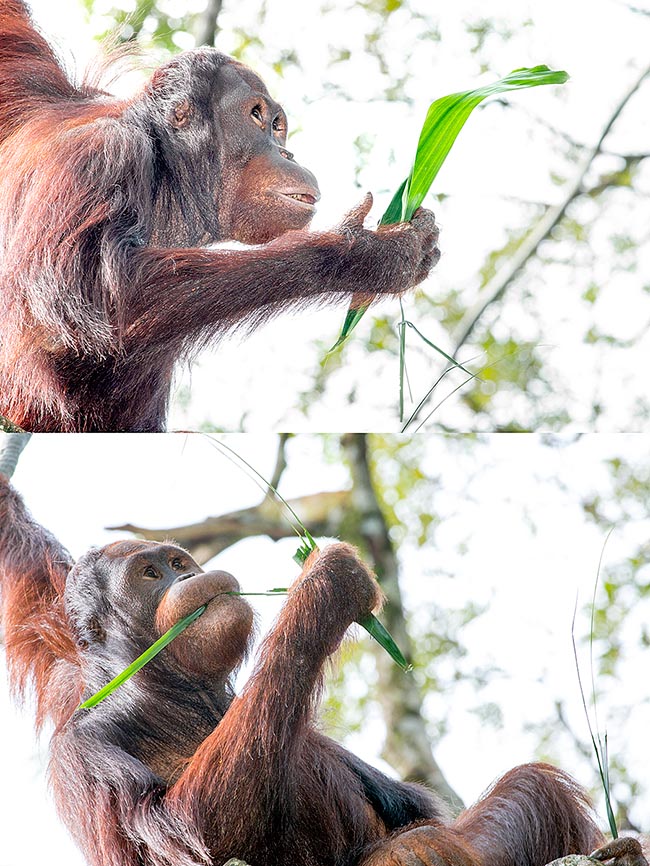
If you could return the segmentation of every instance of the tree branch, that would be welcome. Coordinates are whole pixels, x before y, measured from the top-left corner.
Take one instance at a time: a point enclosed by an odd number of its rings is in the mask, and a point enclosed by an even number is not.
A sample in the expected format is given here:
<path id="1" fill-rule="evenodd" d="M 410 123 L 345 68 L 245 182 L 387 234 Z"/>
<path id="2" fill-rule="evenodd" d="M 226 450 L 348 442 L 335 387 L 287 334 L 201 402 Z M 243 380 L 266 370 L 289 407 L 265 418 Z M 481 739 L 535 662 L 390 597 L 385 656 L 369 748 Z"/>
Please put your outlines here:
<path id="1" fill-rule="evenodd" d="M 7 479 L 11 478 L 16 468 L 19 456 L 31 438 L 32 434 L 23 432 L 19 433 L 13 432 L 5 433 L 0 436 L 0 474 L 4 475 Z"/>
<path id="2" fill-rule="evenodd" d="M 177 527 L 154 529 L 128 524 L 106 528 L 110 531 L 129 532 L 146 539 L 156 541 L 175 540 L 186 548 L 199 564 L 205 563 L 224 550 L 244 538 L 266 535 L 274 540 L 296 536 L 292 525 L 287 521 L 281 505 L 273 500 L 266 499 L 258 505 L 218 516 L 208 518 L 200 523 Z M 289 500 L 288 502 L 315 536 L 337 536 L 344 516 L 351 507 L 351 491 L 344 490 L 314 494 Z"/>
<path id="3" fill-rule="evenodd" d="M 284 433 L 279 435 L 278 448 L 276 458 L 276 463 L 269 483 L 270 493 L 274 495 L 273 490 L 277 490 L 282 476 L 287 467 L 286 450 L 287 443 L 292 434 Z"/>

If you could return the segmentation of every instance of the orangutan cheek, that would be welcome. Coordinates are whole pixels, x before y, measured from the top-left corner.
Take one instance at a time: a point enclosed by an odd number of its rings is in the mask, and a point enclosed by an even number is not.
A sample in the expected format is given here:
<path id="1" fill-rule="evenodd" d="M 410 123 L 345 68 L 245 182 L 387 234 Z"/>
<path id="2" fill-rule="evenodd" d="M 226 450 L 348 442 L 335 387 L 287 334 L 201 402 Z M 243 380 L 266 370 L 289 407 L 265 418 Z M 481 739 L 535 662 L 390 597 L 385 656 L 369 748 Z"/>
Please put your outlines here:
<path id="1" fill-rule="evenodd" d="M 236 597 L 227 597 L 211 602 L 204 614 L 184 632 L 169 645 L 169 649 L 181 666 L 189 672 L 197 675 L 227 677 L 241 662 L 246 652 L 253 625 L 253 611 L 244 600 Z M 172 617 L 169 609 L 163 619 L 168 622 Z"/>

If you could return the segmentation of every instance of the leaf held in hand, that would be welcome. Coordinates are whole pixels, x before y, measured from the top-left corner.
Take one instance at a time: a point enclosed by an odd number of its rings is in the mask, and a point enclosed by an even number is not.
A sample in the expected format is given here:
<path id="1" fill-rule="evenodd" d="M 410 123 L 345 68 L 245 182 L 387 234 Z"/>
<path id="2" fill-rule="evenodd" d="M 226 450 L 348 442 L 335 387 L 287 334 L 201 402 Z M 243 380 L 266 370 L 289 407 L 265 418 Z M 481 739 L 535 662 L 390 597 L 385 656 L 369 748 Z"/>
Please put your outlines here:
<path id="1" fill-rule="evenodd" d="M 380 221 L 380 225 L 409 221 L 423 201 L 465 122 L 475 107 L 488 97 L 508 91 L 550 84 L 564 84 L 570 76 L 564 71 L 555 71 L 544 65 L 534 67 L 517 69 L 494 83 L 472 90 L 448 95 L 433 102 L 429 108 L 418 142 L 415 158 L 410 173 L 398 189 Z M 340 336 L 330 352 L 342 345 L 368 309 L 367 305 L 357 309 L 349 308 Z"/>
<path id="2" fill-rule="evenodd" d="M 405 672 L 412 670 L 412 666 L 408 663 L 388 631 L 372 613 L 357 622 L 386 650 L 386 651 Z M 298 564 L 302 566 L 311 552 L 319 549 L 309 531 L 305 530 L 306 536 L 302 545 L 293 557 Z"/>
<path id="3" fill-rule="evenodd" d="M 386 628 L 382 624 L 373 614 L 369 614 L 358 622 L 382 647 L 391 657 L 405 672 L 409 672 L 414 668 L 407 662 L 399 648 Z"/>
<path id="4" fill-rule="evenodd" d="M 78 706 L 77 710 L 93 708 L 116 690 L 154 658 L 158 653 L 177 637 L 206 610 L 205 604 L 174 625 L 132 663 L 105 686 Z M 403 669 L 407 671 L 411 669 L 385 627 L 372 614 L 359 622 L 380 644 Z M 293 557 L 302 566 L 310 554 L 318 548 L 311 534 L 303 527 L 305 534 L 301 546 Z M 288 589 L 284 587 L 277 587 L 264 592 L 229 592 L 228 595 L 251 596 L 275 596 L 288 593 Z"/>

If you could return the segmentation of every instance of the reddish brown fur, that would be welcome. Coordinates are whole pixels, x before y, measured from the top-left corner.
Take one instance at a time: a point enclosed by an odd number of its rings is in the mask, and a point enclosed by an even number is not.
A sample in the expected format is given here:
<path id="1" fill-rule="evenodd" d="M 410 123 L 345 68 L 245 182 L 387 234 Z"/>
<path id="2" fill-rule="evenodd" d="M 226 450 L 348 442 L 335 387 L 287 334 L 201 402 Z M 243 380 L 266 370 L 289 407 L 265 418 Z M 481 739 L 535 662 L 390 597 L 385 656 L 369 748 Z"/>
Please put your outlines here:
<path id="1" fill-rule="evenodd" d="M 590 851 L 603 840 L 590 818 L 584 793 L 566 774 L 546 764 L 524 765 L 509 772 L 475 805 L 452 822 L 438 801 L 422 787 L 391 780 L 318 732 L 314 717 L 326 660 L 336 650 L 349 625 L 376 607 L 381 597 L 376 582 L 350 546 L 338 543 L 309 558 L 274 627 L 262 645 L 255 670 L 240 696 L 235 698 L 223 661 L 236 645 L 239 657 L 251 624 L 250 608 L 242 598 L 213 594 L 233 587 L 234 578 L 222 572 L 203 573 L 185 552 L 173 545 L 128 541 L 91 551 L 74 565 L 60 545 L 28 516 L 19 497 L 0 474 L 0 559 L 7 652 L 14 686 L 23 691 L 30 677 L 39 701 L 39 721 L 49 715 L 57 726 L 52 742 L 51 776 L 58 808 L 92 866 L 220 866 L 231 857 L 240 857 L 254 866 L 538 866 L 565 854 Z M 158 635 L 156 606 L 170 622 L 209 597 L 208 611 L 160 656 L 94 710 L 74 711 L 77 704 L 122 669 Z M 150 577 L 150 562 L 181 570 L 161 584 Z M 191 667 L 184 663 L 194 645 Z"/>
<path id="2" fill-rule="evenodd" d="M 117 100 L 91 86 L 72 86 L 46 42 L 33 28 L 22 0 L 0 1 L 0 413 L 25 429 L 44 431 L 154 431 L 163 429 L 174 368 L 177 362 L 242 322 L 249 328 L 287 307 L 389 293 L 400 293 L 422 281 L 439 257 L 434 215 L 421 210 L 411 223 L 371 232 L 362 227 L 371 202 L 352 212 L 336 231 L 315 234 L 304 231 L 312 212 L 279 193 L 319 194 L 314 176 L 297 164 L 286 148 L 286 118 L 255 74 L 210 48 L 181 54 L 157 71 L 148 87 L 133 100 Z M 206 250 L 197 247 L 227 238 L 263 245 L 249 250 Z M 268 115 L 262 125 L 251 119 L 256 100 Z"/>
<path id="3" fill-rule="evenodd" d="M 619 837 L 609 842 L 597 851 L 592 854 L 593 858 L 600 861 L 615 864 L 615 866 L 649 866 L 645 855 L 650 856 L 650 836 L 644 835 L 639 838 L 625 837 Z"/>
<path id="4" fill-rule="evenodd" d="M 2 595 L 2 619 L 6 652 L 14 691 L 21 699 L 32 684 L 37 701 L 37 724 L 39 728 L 48 717 L 58 721 L 68 718 L 78 702 L 80 686 L 71 689 L 78 665 L 75 643 L 70 634 L 63 609 L 62 598 L 66 578 L 72 562 L 67 552 L 26 514 L 19 498 L 12 493 L 0 474 L 0 562 L 2 566 L 0 587 Z M 9 560 L 19 565 L 19 574 L 15 575 L 4 572 Z"/>

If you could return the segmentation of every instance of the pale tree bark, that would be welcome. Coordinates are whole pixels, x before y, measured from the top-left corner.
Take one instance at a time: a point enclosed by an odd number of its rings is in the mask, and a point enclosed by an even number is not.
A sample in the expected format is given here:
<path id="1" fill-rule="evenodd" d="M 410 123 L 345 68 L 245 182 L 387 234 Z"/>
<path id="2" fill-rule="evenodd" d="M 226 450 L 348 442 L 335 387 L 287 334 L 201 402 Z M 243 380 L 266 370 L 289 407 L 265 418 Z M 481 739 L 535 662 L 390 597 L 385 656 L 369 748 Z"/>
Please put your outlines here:
<path id="1" fill-rule="evenodd" d="M 460 810 L 464 803 L 445 778 L 434 757 L 422 710 L 422 698 L 417 684 L 412 676 L 403 672 L 383 650 L 376 653 L 379 676 L 379 696 L 387 731 L 382 755 L 404 780 L 422 782 L 433 788 L 456 810 Z M 367 552 L 387 600 L 380 618 L 408 659 L 412 656 L 412 647 L 407 628 L 399 581 L 399 565 L 371 476 L 368 458 L 368 442 L 366 434 L 346 434 L 341 441 L 349 463 L 352 479 L 352 511 L 360 541 Z M 354 532 L 349 515 L 346 524 Z"/>
<path id="2" fill-rule="evenodd" d="M 223 0 L 207 0 L 206 7 L 199 17 L 196 32 L 196 42 L 197 46 L 205 45 L 214 47 L 217 34 L 219 30 L 218 23 L 218 18 L 222 8 Z"/>
<path id="3" fill-rule="evenodd" d="M 16 468 L 18 461 L 20 455 L 28 443 L 32 435 L 31 433 L 19 432 L 12 431 L 0 434 L 0 474 L 4 475 L 7 479 L 11 478 Z"/>
<path id="4" fill-rule="evenodd" d="M 106 528 L 113 531 L 130 532 L 142 538 L 154 541 L 175 540 L 189 551 L 198 563 L 202 565 L 224 550 L 242 539 L 264 535 L 276 540 L 284 538 L 297 537 L 278 502 L 266 498 L 260 505 L 209 518 L 199 523 L 184 526 L 154 529 L 128 524 Z M 288 500 L 289 504 L 315 536 L 333 537 L 338 535 L 343 520 L 351 508 L 351 491 L 324 492 Z"/>

